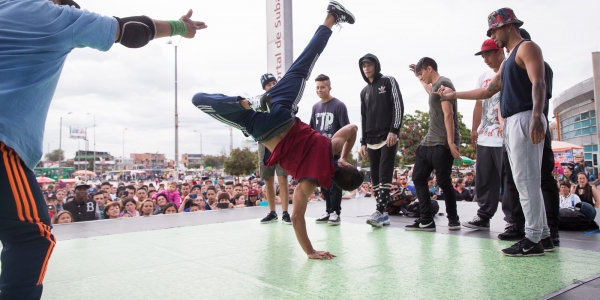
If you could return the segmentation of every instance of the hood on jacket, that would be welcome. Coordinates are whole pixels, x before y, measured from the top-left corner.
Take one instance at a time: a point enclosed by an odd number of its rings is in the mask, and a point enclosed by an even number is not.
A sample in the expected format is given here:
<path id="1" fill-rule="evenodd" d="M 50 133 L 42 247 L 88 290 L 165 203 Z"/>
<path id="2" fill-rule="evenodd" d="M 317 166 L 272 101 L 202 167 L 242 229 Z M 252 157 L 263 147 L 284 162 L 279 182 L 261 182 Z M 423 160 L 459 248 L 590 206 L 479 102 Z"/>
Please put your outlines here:
<path id="1" fill-rule="evenodd" d="M 375 66 L 375 76 L 374 81 L 382 77 L 381 72 L 381 68 L 380 63 L 377 57 L 371 53 L 367 53 L 367 54 L 360 58 L 359 61 L 359 69 L 363 78 L 368 84 L 370 83 L 369 79 L 365 76 L 362 70 L 362 66 L 361 65 L 363 61 L 367 61 L 371 62 L 376 65 Z"/>

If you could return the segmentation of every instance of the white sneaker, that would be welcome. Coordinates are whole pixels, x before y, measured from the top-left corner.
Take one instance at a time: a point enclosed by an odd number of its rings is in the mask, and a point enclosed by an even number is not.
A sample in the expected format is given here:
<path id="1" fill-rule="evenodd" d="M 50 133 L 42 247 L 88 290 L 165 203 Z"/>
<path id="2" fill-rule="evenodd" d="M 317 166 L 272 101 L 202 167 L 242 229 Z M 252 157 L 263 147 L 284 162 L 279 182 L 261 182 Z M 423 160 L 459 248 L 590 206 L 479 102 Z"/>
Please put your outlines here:
<path id="1" fill-rule="evenodd" d="M 336 212 L 332 212 L 329 216 L 328 224 L 333 226 L 340 225 L 341 221 L 340 217 L 339 216 Z"/>
<path id="2" fill-rule="evenodd" d="M 271 96 L 268 94 L 262 94 L 262 95 L 251 97 L 246 98 L 246 101 L 247 99 L 251 108 L 251 109 L 257 112 L 269 113 L 270 112 L 271 100 Z"/>

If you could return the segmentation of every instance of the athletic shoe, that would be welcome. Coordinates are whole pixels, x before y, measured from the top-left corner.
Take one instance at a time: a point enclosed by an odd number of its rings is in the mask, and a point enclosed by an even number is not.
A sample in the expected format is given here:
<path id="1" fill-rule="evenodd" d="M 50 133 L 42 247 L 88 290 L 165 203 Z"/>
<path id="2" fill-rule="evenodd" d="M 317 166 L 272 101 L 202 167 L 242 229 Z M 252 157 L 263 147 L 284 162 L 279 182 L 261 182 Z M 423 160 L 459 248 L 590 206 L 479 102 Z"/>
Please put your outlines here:
<path id="1" fill-rule="evenodd" d="M 547 237 L 549 238 L 542 239 L 541 242 L 541 243 L 543 247 L 545 252 L 554 252 L 555 250 L 555 248 L 552 240 L 551 237 Z"/>
<path id="2" fill-rule="evenodd" d="M 332 212 L 329 216 L 329 218 L 327 224 L 334 226 L 336 225 L 340 225 L 341 221 L 341 219 L 339 215 L 336 212 Z"/>
<path id="3" fill-rule="evenodd" d="M 345 23 L 354 24 L 355 20 L 354 15 L 340 4 L 336 1 L 329 1 L 329 3 L 327 7 L 327 13 L 332 14 L 335 19 L 335 24 L 337 25 L 341 23 Z"/>
<path id="4" fill-rule="evenodd" d="M 461 228 L 461 224 L 458 216 L 448 217 L 448 218 L 448 229 L 451 230 L 460 230 Z"/>
<path id="5" fill-rule="evenodd" d="M 421 219 L 416 219 L 414 223 L 415 224 L 407 225 L 405 226 L 405 230 L 408 231 L 422 231 L 431 232 L 436 231 L 436 226 L 434 221 L 432 220 L 430 223 L 426 224 L 422 224 L 420 220 Z"/>
<path id="6" fill-rule="evenodd" d="M 525 238 L 510 247 L 502 250 L 503 255 L 514 257 L 519 256 L 527 257 L 528 256 L 541 256 L 545 255 L 544 247 L 541 242 L 535 243 L 526 238 Z"/>
<path id="7" fill-rule="evenodd" d="M 524 230 L 514 223 L 507 223 L 505 226 L 505 231 L 497 236 L 501 240 L 508 240 L 521 239 L 525 237 L 525 233 Z"/>
<path id="8" fill-rule="evenodd" d="M 484 219 L 480 217 L 477 215 L 475 215 L 472 221 L 464 222 L 463 221 L 462 226 L 472 229 L 479 230 L 488 230 L 490 229 L 490 225 L 489 220 Z"/>
<path id="9" fill-rule="evenodd" d="M 366 222 L 366 223 L 371 225 L 374 227 L 379 227 L 379 228 L 383 227 L 384 218 L 383 214 L 378 211 L 375 211 Z"/>
<path id="10" fill-rule="evenodd" d="M 383 226 L 390 226 L 391 223 L 390 220 L 388 212 L 384 212 L 383 216 L 384 218 Z"/>
<path id="11" fill-rule="evenodd" d="M 554 246 L 558 246 L 560 245 L 559 234 L 558 229 L 552 228 L 550 228 L 551 234 L 551 238 Z"/>
<path id="12" fill-rule="evenodd" d="M 278 217 L 276 213 L 272 212 L 269 212 L 266 217 L 263 218 L 260 222 L 261 224 L 265 224 L 269 223 L 276 222 L 278 221 Z"/>
<path id="13" fill-rule="evenodd" d="M 316 223 L 320 224 L 323 223 L 327 223 L 329 220 L 330 214 L 326 212 L 327 213 L 324 213 L 321 217 L 316 220 Z"/>
<path id="14" fill-rule="evenodd" d="M 249 102 L 251 109 L 257 112 L 269 113 L 271 108 L 271 95 L 265 93 L 261 95 L 253 97 L 246 98 Z"/>
<path id="15" fill-rule="evenodd" d="M 290 216 L 288 213 L 284 213 L 283 215 L 282 213 L 282 221 L 284 224 L 291 225 L 292 223 Z"/>

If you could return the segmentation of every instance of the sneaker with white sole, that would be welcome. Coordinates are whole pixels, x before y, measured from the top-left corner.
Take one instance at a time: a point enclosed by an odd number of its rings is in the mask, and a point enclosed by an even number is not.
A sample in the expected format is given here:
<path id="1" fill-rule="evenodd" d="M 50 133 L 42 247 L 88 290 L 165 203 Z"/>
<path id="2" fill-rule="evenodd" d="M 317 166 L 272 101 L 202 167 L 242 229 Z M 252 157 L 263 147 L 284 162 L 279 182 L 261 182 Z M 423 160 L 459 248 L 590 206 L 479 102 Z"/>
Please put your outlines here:
<path id="1" fill-rule="evenodd" d="M 379 228 L 383 227 L 384 217 L 384 215 L 378 211 L 375 211 L 366 222 L 368 224 L 374 226 L 372 227 L 377 227 Z"/>
<path id="2" fill-rule="evenodd" d="M 384 219 L 383 224 L 383 226 L 389 226 L 391 225 L 390 218 L 388 212 L 384 212 L 383 215 Z"/>
<path id="3" fill-rule="evenodd" d="M 340 216 L 335 212 L 332 212 L 329 216 L 329 218 L 327 224 L 334 226 L 339 225 L 340 225 L 341 221 L 341 220 Z"/>
<path id="4" fill-rule="evenodd" d="M 335 19 L 335 24 L 337 25 L 341 23 L 343 23 L 354 24 L 355 20 L 355 19 L 354 15 L 343 6 L 339 3 L 336 1 L 329 1 L 329 3 L 327 7 L 327 13 L 331 14 Z"/>
<path id="5" fill-rule="evenodd" d="M 502 250 L 502 253 L 507 256 L 516 257 L 542 256 L 546 254 L 543 246 L 541 242 L 535 243 L 526 238 L 525 238 L 510 247 Z"/>
<path id="6" fill-rule="evenodd" d="M 271 96 L 267 93 L 257 96 L 245 98 L 247 99 L 252 110 L 253 110 L 257 112 L 268 113 L 270 113 L 271 105 Z"/>
<path id="7" fill-rule="evenodd" d="M 414 223 L 410 225 L 406 225 L 405 228 L 406 231 L 420 231 L 431 232 L 436 231 L 436 226 L 434 221 L 433 220 L 429 223 L 425 224 L 421 223 L 421 219 L 416 219 Z"/>
<path id="8" fill-rule="evenodd" d="M 462 226 L 472 229 L 479 230 L 490 230 L 490 225 L 489 220 L 484 219 L 477 215 L 475 215 L 471 221 L 465 222 L 462 223 Z"/>
<path id="9" fill-rule="evenodd" d="M 323 214 L 320 218 L 316 219 L 316 223 L 319 224 L 328 223 L 330 215 L 330 214 L 326 212 L 326 213 Z"/>
<path id="10" fill-rule="evenodd" d="M 292 225 L 291 217 L 290 217 L 289 213 L 283 213 L 282 216 L 282 221 L 283 223 L 288 225 Z"/>
<path id="11" fill-rule="evenodd" d="M 266 217 L 265 217 L 259 222 L 262 224 L 266 224 L 279 221 L 278 220 L 278 217 L 276 213 L 270 212 L 269 212 Z"/>

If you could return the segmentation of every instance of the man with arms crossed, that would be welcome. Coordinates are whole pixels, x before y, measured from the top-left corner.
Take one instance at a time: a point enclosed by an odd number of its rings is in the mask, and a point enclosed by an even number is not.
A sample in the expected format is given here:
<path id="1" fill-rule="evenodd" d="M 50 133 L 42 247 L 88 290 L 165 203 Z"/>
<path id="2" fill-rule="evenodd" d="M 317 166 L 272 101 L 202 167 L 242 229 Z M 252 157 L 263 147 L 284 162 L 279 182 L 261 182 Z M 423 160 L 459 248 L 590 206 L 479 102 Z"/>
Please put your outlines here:
<path id="1" fill-rule="evenodd" d="M 330 188 L 333 180 L 340 188 L 347 190 L 356 189 L 362 182 L 364 177 L 362 173 L 345 161 L 356 139 L 357 125 L 347 125 L 336 133 L 331 140 L 318 133 L 295 117 L 294 113 L 300 100 L 307 80 L 310 76 L 311 69 L 325 47 L 332 33 L 331 28 L 334 24 L 345 23 L 354 24 L 354 16 L 336 1 L 330 1 L 327 9 L 328 13 L 324 22 L 318 29 L 309 43 L 280 81 L 266 94 L 256 98 L 246 99 L 236 96 L 232 97 L 220 94 L 197 93 L 192 100 L 194 105 L 212 117 L 237 128 L 264 145 L 272 153 L 265 164 L 272 167 L 278 163 L 290 174 L 300 182 L 293 195 L 293 205 L 292 222 L 299 244 L 310 259 L 330 259 L 336 256 L 328 252 L 315 250 L 308 237 L 304 217 L 309 197 L 318 185 L 324 188 Z M 333 154 L 342 151 L 339 161 L 334 161 Z"/>
<path id="2" fill-rule="evenodd" d="M 282 223 L 290 225 L 292 224 L 288 210 L 289 201 L 287 192 L 288 188 L 287 182 L 288 178 L 288 173 L 278 164 L 274 166 L 267 167 L 264 163 L 265 157 L 269 157 L 270 153 L 261 142 L 259 144 L 258 152 L 259 162 L 258 160 L 260 176 L 264 181 L 266 186 L 266 196 L 270 212 L 260 222 L 261 224 L 265 224 L 278 221 L 278 217 L 276 211 L 275 199 L 276 195 L 274 183 L 275 173 L 277 173 L 278 181 L 280 188 L 280 194 L 282 210 Z M 277 82 L 275 76 L 270 73 L 267 73 L 261 76 L 261 82 L 264 91 L 270 90 Z"/>
<path id="3" fill-rule="evenodd" d="M 77 4 L 71 0 L 24 0 L 18 1 L 0 0 L 0 86 L 0 162 L 0 240 L 3 244 L 0 277 L 0 299 L 37 299 L 41 297 L 46 269 L 56 242 L 55 238 L 51 233 L 51 224 L 42 192 L 32 171 L 42 155 L 42 143 L 47 113 L 67 55 L 75 48 L 88 47 L 107 52 L 115 42 L 131 48 L 139 48 L 156 38 L 178 35 L 193 38 L 197 30 L 207 28 L 204 23 L 191 20 L 191 10 L 178 21 L 161 21 L 142 16 L 119 18 L 105 16 L 79 9 Z"/>
<path id="4" fill-rule="evenodd" d="M 321 74 L 315 78 L 316 86 L 316 91 L 321 101 L 314 104 L 312 111 L 310 125 L 312 129 L 331 139 L 337 131 L 349 124 L 350 124 L 346 107 L 344 103 L 330 94 L 331 89 L 331 82 L 328 76 Z M 322 187 L 321 191 L 326 201 L 326 212 L 320 218 L 316 220 L 316 223 L 327 223 L 330 225 L 339 225 L 341 221 L 340 215 L 341 211 L 342 191 L 334 182 L 329 190 Z M 339 153 L 334 153 L 334 156 L 339 156 Z"/>
<path id="5" fill-rule="evenodd" d="M 503 133 L 506 149 L 525 218 L 525 238 L 508 248 L 502 250 L 503 254 L 509 256 L 543 256 L 546 250 L 551 252 L 554 248 L 550 235 L 541 188 L 541 163 L 547 124 L 543 111 L 546 98 L 546 89 L 544 63 L 542 52 L 539 46 L 531 41 L 523 40 L 519 32 L 519 27 L 523 24 L 510 8 L 501 8 L 488 15 L 488 34 L 500 48 L 506 47 L 510 51 L 510 55 L 502 65 L 497 75 L 493 78 L 488 87 L 466 92 L 456 92 L 451 88 L 442 86 L 438 92 L 445 98 L 476 99 L 486 99 L 500 91 L 501 117 L 505 119 Z"/>

